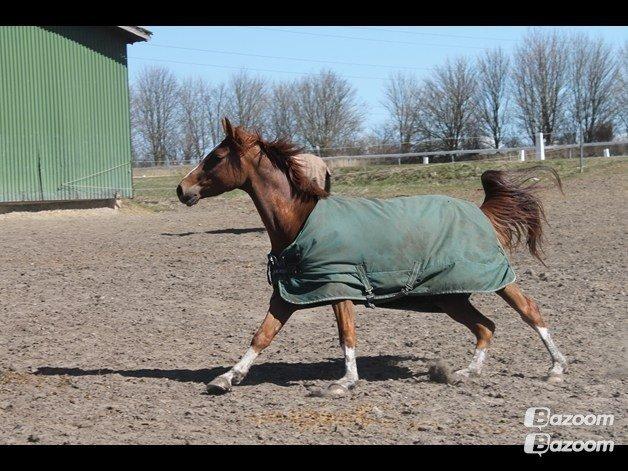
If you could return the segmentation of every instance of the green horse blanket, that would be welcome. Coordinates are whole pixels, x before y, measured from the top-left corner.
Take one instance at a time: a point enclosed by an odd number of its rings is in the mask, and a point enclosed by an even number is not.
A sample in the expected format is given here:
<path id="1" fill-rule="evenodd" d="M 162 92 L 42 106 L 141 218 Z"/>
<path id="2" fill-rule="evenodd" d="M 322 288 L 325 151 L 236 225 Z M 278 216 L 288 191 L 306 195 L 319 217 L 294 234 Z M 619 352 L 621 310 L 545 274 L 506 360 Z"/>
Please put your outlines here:
<path id="1" fill-rule="evenodd" d="M 488 219 L 476 205 L 470 202 L 444 196 L 420 196 L 385 199 L 352 198 L 333 196 L 319 200 L 295 240 L 279 254 L 268 254 L 268 279 L 286 302 L 302 305 L 322 304 L 330 301 L 347 299 L 364 302 L 369 306 L 398 299 L 405 296 L 420 296 L 453 293 L 493 292 L 515 281 L 515 275 Z"/>

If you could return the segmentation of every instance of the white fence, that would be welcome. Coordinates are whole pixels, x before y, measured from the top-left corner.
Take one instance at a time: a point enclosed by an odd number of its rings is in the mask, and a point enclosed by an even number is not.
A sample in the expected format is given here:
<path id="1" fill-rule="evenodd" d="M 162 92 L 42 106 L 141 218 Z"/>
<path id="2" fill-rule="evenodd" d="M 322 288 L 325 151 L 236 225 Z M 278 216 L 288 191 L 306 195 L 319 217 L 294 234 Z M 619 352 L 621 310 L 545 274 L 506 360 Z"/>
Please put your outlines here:
<path id="1" fill-rule="evenodd" d="M 556 158 L 580 158 L 580 144 L 575 144 L 558 145 L 527 146 L 495 149 L 491 148 L 456 150 L 442 150 L 422 152 L 394 153 L 367 153 L 355 155 L 345 155 L 327 156 L 321 157 L 332 166 L 344 166 L 374 164 L 386 164 L 395 163 L 399 164 L 420 163 L 424 164 L 484 160 L 502 160 L 506 161 L 537 160 Z M 617 141 L 586 143 L 582 146 L 583 157 L 607 157 L 628 155 L 628 140 Z M 196 165 L 199 161 L 182 161 L 157 164 L 151 161 L 139 161 L 133 163 L 134 168 L 155 167 L 176 167 L 186 165 Z M 536 140 L 542 143 L 542 138 Z"/>
<path id="2" fill-rule="evenodd" d="M 554 158 L 580 158 L 580 144 L 568 144 L 566 145 L 534 146 L 503 148 L 498 149 L 490 148 L 446 151 L 446 150 L 389 154 L 368 154 L 321 157 L 332 166 L 345 166 L 371 164 L 437 163 L 485 160 L 523 161 L 532 160 L 542 160 Z M 582 145 L 583 158 L 621 156 L 628 154 L 628 141 L 612 141 L 606 142 L 586 143 Z"/>

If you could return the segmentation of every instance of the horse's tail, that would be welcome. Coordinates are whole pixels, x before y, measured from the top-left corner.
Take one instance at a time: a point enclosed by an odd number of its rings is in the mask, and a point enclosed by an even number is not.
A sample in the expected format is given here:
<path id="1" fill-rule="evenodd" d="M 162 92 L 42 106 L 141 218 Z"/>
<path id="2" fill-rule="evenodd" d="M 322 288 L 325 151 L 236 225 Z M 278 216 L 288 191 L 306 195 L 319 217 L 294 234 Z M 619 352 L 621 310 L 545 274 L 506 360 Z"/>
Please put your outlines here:
<path id="1" fill-rule="evenodd" d="M 480 208 L 492 223 L 503 246 L 511 250 L 517 248 L 524 238 L 531 254 L 545 265 L 542 259 L 543 223 L 546 219 L 542 203 L 535 192 L 539 180 L 538 175 L 546 171 L 555 181 L 562 193 L 562 183 L 559 175 L 553 168 L 543 165 L 539 165 L 531 168 L 508 171 L 492 170 L 486 171 L 480 176 L 485 193 L 485 198 Z"/>

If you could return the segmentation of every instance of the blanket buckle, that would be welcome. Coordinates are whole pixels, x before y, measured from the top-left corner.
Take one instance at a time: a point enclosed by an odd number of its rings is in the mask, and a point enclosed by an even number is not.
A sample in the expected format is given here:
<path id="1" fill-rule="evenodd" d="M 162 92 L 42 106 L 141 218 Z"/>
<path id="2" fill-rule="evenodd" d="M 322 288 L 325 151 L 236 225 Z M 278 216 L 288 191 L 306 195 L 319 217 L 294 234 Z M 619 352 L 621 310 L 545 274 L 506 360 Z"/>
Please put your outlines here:
<path id="1" fill-rule="evenodd" d="M 364 286 L 366 307 L 370 308 L 374 308 L 376 307 L 373 301 L 374 301 L 375 297 L 373 292 L 373 288 L 368 279 L 366 275 L 366 270 L 365 265 L 357 265 L 356 268 L 359 277 L 361 281 Z"/>
<path id="2" fill-rule="evenodd" d="M 300 272 L 298 265 L 296 263 L 298 260 L 298 256 L 295 258 L 294 263 L 289 263 L 284 256 L 277 257 L 270 252 L 267 255 L 268 260 L 267 265 L 267 281 L 272 286 L 277 275 L 298 275 Z"/>

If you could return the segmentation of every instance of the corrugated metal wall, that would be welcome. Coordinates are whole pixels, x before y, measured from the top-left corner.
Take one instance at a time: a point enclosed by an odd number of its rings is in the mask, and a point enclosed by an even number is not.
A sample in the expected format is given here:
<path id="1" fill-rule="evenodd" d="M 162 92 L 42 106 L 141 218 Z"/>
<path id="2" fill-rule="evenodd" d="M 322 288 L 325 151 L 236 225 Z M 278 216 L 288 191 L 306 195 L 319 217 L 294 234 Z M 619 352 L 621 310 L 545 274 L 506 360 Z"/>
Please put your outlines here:
<path id="1" fill-rule="evenodd" d="M 0 26 L 0 202 L 55 200 L 100 199 L 113 198 L 117 192 L 122 197 L 132 197 L 132 184 L 126 42 L 112 27 L 34 27 Z"/>

